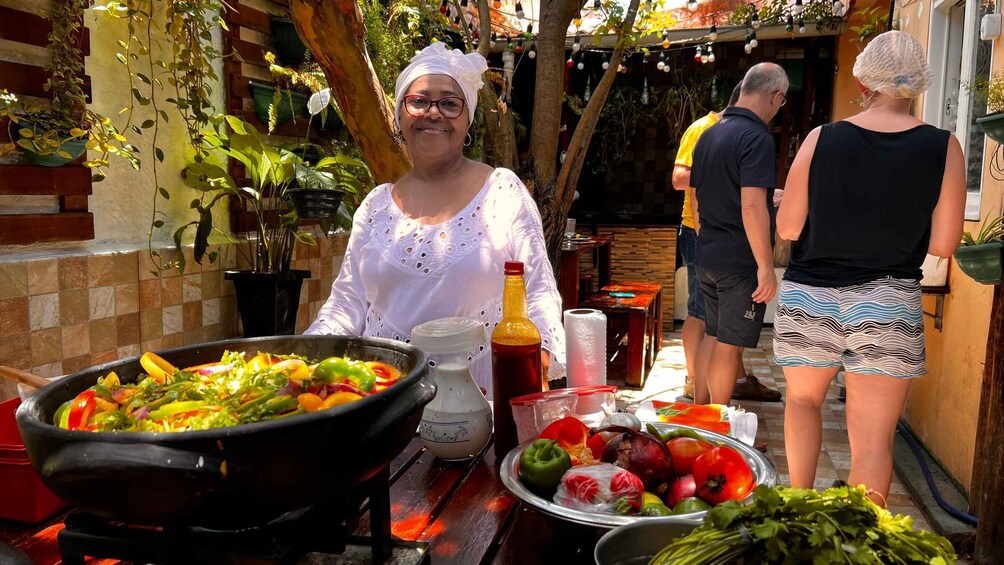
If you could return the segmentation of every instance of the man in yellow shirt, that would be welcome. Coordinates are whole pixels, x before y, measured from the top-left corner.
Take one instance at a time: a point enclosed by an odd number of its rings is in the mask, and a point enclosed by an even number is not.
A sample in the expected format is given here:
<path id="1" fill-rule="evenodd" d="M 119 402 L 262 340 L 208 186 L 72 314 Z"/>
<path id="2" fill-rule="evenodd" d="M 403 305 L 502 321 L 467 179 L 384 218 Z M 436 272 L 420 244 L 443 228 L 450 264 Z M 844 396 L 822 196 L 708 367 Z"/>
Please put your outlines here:
<path id="1" fill-rule="evenodd" d="M 700 224 L 695 191 L 689 182 L 694 148 L 702 133 L 720 120 L 722 112 L 711 112 L 690 125 L 681 139 L 673 171 L 672 182 L 675 189 L 685 191 L 678 245 L 687 268 L 688 290 L 687 316 L 682 329 L 682 337 L 688 373 L 683 395 L 695 399 L 696 403 L 705 404 L 711 401 L 705 377 L 696 370 L 696 359 L 698 347 L 705 336 L 705 314 L 704 295 L 698 283 L 695 264 L 696 256 L 697 233 Z M 732 398 L 767 401 L 780 401 L 781 393 L 768 388 L 762 384 L 741 365 Z M 739 98 L 741 82 L 733 90 L 727 106 L 733 106 Z M 695 383 L 701 388 L 695 393 Z"/>

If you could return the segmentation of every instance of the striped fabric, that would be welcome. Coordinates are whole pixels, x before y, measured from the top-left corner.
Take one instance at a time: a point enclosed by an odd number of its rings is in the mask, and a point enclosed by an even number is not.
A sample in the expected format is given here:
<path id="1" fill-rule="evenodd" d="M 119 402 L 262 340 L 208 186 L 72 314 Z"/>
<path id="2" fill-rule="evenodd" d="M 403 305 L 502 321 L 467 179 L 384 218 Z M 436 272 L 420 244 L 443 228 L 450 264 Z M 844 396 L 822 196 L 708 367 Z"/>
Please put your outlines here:
<path id="1" fill-rule="evenodd" d="M 926 375 L 924 326 L 919 281 L 886 277 L 863 284 L 833 288 L 809 286 L 784 280 L 780 288 L 773 338 L 775 361 L 782 366 L 844 367 L 847 372 L 884 375 L 901 378 L 914 378 Z"/>

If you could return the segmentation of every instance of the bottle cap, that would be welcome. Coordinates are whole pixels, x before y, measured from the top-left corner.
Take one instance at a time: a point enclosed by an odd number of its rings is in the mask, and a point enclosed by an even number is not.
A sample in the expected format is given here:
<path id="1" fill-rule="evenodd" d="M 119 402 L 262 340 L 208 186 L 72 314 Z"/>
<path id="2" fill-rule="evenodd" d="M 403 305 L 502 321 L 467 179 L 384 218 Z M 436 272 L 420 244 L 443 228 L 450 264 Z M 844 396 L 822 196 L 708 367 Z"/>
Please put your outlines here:
<path id="1" fill-rule="evenodd" d="M 485 325 L 471 318 L 453 317 L 429 321 L 418 325 L 413 328 L 411 336 L 411 344 L 429 354 L 466 353 L 477 349 L 486 343 Z"/>
<path id="2" fill-rule="evenodd" d="M 524 275 L 524 266 L 522 262 L 518 261 L 505 261 L 505 275 Z"/>

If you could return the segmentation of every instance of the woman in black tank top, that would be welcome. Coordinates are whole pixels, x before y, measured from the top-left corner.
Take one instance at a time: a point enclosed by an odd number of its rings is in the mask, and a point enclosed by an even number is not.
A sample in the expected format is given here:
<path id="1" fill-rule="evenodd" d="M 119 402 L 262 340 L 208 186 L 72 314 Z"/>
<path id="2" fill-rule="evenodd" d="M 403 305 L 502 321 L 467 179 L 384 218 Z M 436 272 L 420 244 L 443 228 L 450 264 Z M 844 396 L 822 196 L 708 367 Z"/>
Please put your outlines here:
<path id="1" fill-rule="evenodd" d="M 853 72 L 866 107 L 859 115 L 813 130 L 798 152 L 788 176 L 777 220 L 778 235 L 794 241 L 791 262 L 780 288 L 774 331 L 774 361 L 783 366 L 787 384 L 785 444 L 792 486 L 812 488 L 821 441 L 821 407 L 831 380 L 842 366 L 846 372 L 847 426 L 851 450 L 850 485 L 864 484 L 875 501 L 884 504 L 891 481 L 893 436 L 912 378 L 925 375 L 924 328 L 919 284 L 920 268 L 927 253 L 949 258 L 961 238 L 965 200 L 965 162 L 959 142 L 948 132 L 926 124 L 911 115 L 912 101 L 925 89 L 931 76 L 921 45 L 906 33 L 891 31 L 875 37 L 858 57 Z"/>

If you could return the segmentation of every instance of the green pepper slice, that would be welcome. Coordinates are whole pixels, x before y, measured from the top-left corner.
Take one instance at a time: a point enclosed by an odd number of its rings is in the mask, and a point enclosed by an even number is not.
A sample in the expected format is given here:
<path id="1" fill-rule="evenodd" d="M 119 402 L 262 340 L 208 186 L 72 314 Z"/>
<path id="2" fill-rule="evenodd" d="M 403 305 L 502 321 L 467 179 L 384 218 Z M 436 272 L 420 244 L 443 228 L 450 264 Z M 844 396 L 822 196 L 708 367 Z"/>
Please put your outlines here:
<path id="1" fill-rule="evenodd" d="M 519 477 L 530 489 L 544 496 L 550 497 L 556 490 L 561 481 L 562 477 L 572 466 L 571 459 L 567 451 L 558 446 L 556 440 L 538 439 L 525 449 L 520 456 L 519 471 Z"/>
<path id="2" fill-rule="evenodd" d="M 176 414 L 196 410 L 206 405 L 206 401 L 195 400 L 193 401 L 183 401 L 166 404 L 155 410 L 149 412 L 149 419 L 158 420 L 166 418 Z"/>

